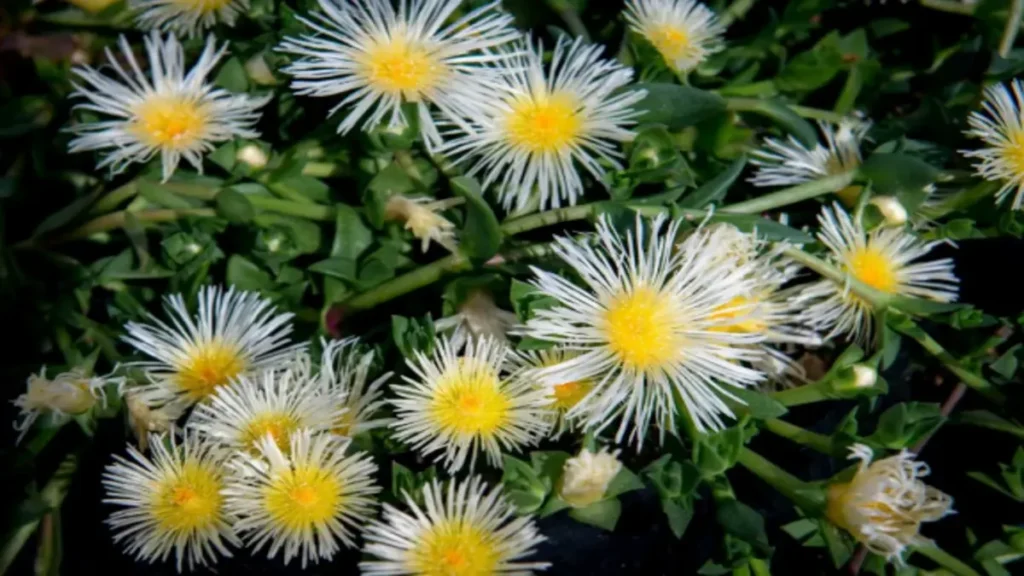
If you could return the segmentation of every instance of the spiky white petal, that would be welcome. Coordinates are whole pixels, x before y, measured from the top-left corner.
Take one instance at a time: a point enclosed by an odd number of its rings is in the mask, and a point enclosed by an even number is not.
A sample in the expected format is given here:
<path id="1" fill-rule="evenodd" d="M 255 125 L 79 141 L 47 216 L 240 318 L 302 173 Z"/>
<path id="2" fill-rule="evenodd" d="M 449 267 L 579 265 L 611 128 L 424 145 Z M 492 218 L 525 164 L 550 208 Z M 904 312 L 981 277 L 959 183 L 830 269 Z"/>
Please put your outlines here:
<path id="1" fill-rule="evenodd" d="M 239 15 L 248 11 L 250 7 L 250 0 L 130 0 L 129 5 L 136 14 L 135 20 L 139 28 L 146 30 L 153 29 L 191 38 L 220 23 L 232 27 Z"/>
<path id="2" fill-rule="evenodd" d="M 676 248 L 681 221 L 668 222 L 661 216 L 650 222 L 637 217 L 635 230 L 621 235 L 606 216 L 599 220 L 596 237 L 557 238 L 554 251 L 583 279 L 584 288 L 555 273 L 533 268 L 537 291 L 558 301 L 554 307 L 537 311 L 522 333 L 580 354 L 536 373 L 549 387 L 565 382 L 594 381 L 594 389 L 567 413 L 568 418 L 581 418 L 589 429 L 604 430 L 620 417 L 615 441 L 622 441 L 627 432 L 639 449 L 653 422 L 661 442 L 666 431 L 676 431 L 676 399 L 685 405 L 696 427 L 701 431 L 720 429 L 731 412 L 724 399 L 736 397 L 729 390 L 753 385 L 764 378 L 763 374 L 742 364 L 758 358 L 750 346 L 763 341 L 763 335 L 713 329 L 722 325 L 723 313 L 741 321 L 745 313 L 729 303 L 753 290 L 751 264 L 722 264 L 713 236 L 705 229 L 696 230 Z"/>
<path id="3" fill-rule="evenodd" d="M 115 531 L 114 542 L 126 542 L 126 552 L 144 562 L 165 561 L 173 552 L 179 573 L 186 564 L 190 571 L 197 566 L 216 562 L 219 556 L 231 557 L 228 545 L 237 547 L 240 543 L 232 528 L 233 516 L 224 508 L 221 492 L 225 482 L 224 460 L 227 455 L 214 445 L 202 442 L 195 435 L 189 434 L 179 441 L 173 436 L 153 436 L 150 440 L 152 457 L 147 457 L 132 446 L 127 447 L 128 459 L 115 454 L 113 464 L 108 465 L 103 475 L 103 484 L 106 494 L 103 502 L 121 507 L 106 521 Z"/>
<path id="4" fill-rule="evenodd" d="M 404 494 L 407 512 L 385 503 L 383 518 L 370 524 L 363 535 L 366 541 L 363 551 L 374 559 L 361 561 L 359 567 L 365 576 L 384 576 L 462 573 L 528 576 L 535 570 L 546 570 L 551 564 L 544 562 L 532 562 L 524 560 L 535 553 L 535 546 L 545 540 L 530 516 L 519 516 L 497 486 L 490 490 L 480 477 L 474 476 L 467 480 L 450 482 L 445 490 L 437 479 L 422 488 L 422 506 L 409 493 Z"/>
<path id="5" fill-rule="evenodd" d="M 791 135 L 785 141 L 767 137 L 762 148 L 754 152 L 751 162 L 758 167 L 757 173 L 749 181 L 756 186 L 790 186 L 849 171 L 860 165 L 862 159 L 860 146 L 871 126 L 871 122 L 858 119 L 848 119 L 836 124 L 820 121 L 818 125 L 825 143 L 817 142 L 810 148 Z"/>
<path id="6" fill-rule="evenodd" d="M 243 292 L 209 285 L 198 293 L 198 312 L 194 315 L 189 313 L 181 294 L 168 296 L 165 307 L 170 323 L 151 317 L 151 324 L 128 323 L 125 327 L 126 335 L 123 339 L 151 359 L 134 364 L 146 371 L 148 381 L 136 390 L 141 399 L 153 407 L 172 402 L 192 403 L 205 398 L 235 377 L 254 374 L 266 369 L 285 367 L 306 344 L 288 344 L 292 313 L 279 313 L 270 302 L 254 292 Z"/>
<path id="7" fill-rule="evenodd" d="M 72 97 L 86 100 L 74 107 L 98 114 L 107 119 L 71 125 L 70 130 L 77 135 L 69 144 L 69 152 L 98 150 L 103 156 L 96 168 L 110 167 L 113 173 L 120 173 L 131 163 L 148 161 L 158 154 L 161 160 L 163 181 L 169 179 L 183 158 L 201 173 L 203 156 L 215 148 L 215 144 L 236 138 L 256 138 L 260 134 L 252 128 L 262 115 L 259 110 L 271 97 L 257 98 L 228 92 L 207 82 L 207 77 L 227 51 L 227 43 L 218 50 L 214 36 L 210 37 L 198 61 L 186 73 L 184 50 L 177 39 L 169 35 L 164 39 L 154 30 L 144 41 L 149 67 L 148 76 L 141 68 L 125 36 L 119 37 L 120 57 L 106 49 L 108 63 L 117 76 L 109 76 L 89 66 L 76 67 L 71 71 L 78 79 Z"/>
<path id="8" fill-rule="evenodd" d="M 468 342 L 460 353 L 445 336 L 436 338 L 434 353 L 430 356 L 418 351 L 407 363 L 415 377 L 404 377 L 406 384 L 392 386 L 397 398 L 390 401 L 396 408 L 397 418 L 391 425 L 395 432 L 395 438 L 409 443 L 424 456 L 434 455 L 435 460 L 443 461 L 450 472 L 461 470 L 467 463 L 472 470 L 481 451 L 492 466 L 501 467 L 501 454 L 535 444 L 547 433 L 550 422 L 546 415 L 546 394 L 510 372 L 509 349 L 503 342 L 488 338 Z"/>
<path id="9" fill-rule="evenodd" d="M 829 249 L 829 261 L 852 277 L 885 294 L 916 297 L 943 302 L 955 302 L 958 294 L 958 279 L 954 273 L 953 261 L 949 258 L 921 261 L 941 241 L 926 242 L 901 227 L 881 227 L 868 232 L 837 203 L 832 207 L 825 206 L 818 219 L 822 229 L 817 237 Z M 805 309 L 804 317 L 810 326 L 827 334 L 826 339 L 839 335 L 845 335 L 864 346 L 869 345 L 874 337 L 874 319 L 871 305 L 851 291 L 848 285 L 824 279 L 803 287 L 795 301 Z"/>
<path id="10" fill-rule="evenodd" d="M 392 419 L 385 417 L 378 417 L 387 403 L 383 398 L 385 385 L 389 385 L 393 373 L 387 372 L 369 382 L 369 373 L 376 354 L 371 351 L 362 351 L 359 338 L 348 338 L 343 340 L 322 341 L 323 350 L 316 380 L 319 394 L 323 397 L 340 397 L 346 411 L 333 424 L 332 433 L 350 438 L 389 424 Z"/>
<path id="11" fill-rule="evenodd" d="M 1024 208 L 1024 115 L 1024 82 L 1015 78 L 1008 85 L 998 84 L 986 88 L 982 111 L 972 112 L 968 118 L 969 129 L 965 134 L 981 139 L 986 147 L 976 150 L 962 151 L 965 157 L 980 160 L 974 165 L 978 175 L 987 180 L 1001 182 L 1001 187 L 996 195 L 997 201 L 1001 202 L 1012 196 L 1011 207 L 1015 210 Z"/>
<path id="12" fill-rule="evenodd" d="M 468 166 L 468 175 L 480 175 L 484 189 L 494 187 L 505 209 L 547 208 L 575 204 L 585 190 L 579 169 L 603 184 L 604 162 L 619 169 L 621 154 L 616 145 L 635 137 L 631 128 L 639 113 L 632 106 L 646 95 L 642 90 L 620 90 L 632 81 L 632 70 L 614 61 L 603 59 L 601 45 L 584 43 L 582 39 L 571 42 L 562 37 L 556 45 L 549 66 L 545 69 L 543 46 L 522 45 L 501 68 L 501 81 L 488 95 L 473 102 L 463 111 L 470 126 L 455 125 L 440 151 L 454 161 Z"/>
<path id="13" fill-rule="evenodd" d="M 695 68 L 713 54 L 723 50 L 726 27 L 712 10 L 696 0 L 627 0 L 624 16 L 631 29 L 645 38 L 657 49 L 670 67 L 681 72 L 687 72 Z"/>
<path id="14" fill-rule="evenodd" d="M 341 549 L 339 542 L 348 547 L 355 547 L 355 533 L 369 521 L 376 503 L 374 495 L 381 491 L 372 478 L 378 468 L 366 453 L 348 454 L 350 440 L 330 434 L 313 434 L 307 429 L 291 434 L 288 454 L 284 453 L 272 436 L 268 435 L 259 443 L 259 455 L 242 454 L 232 463 L 236 471 L 224 492 L 226 508 L 239 518 L 235 527 L 253 553 L 257 553 L 269 544 L 268 557 L 273 558 L 282 551 L 285 565 L 298 556 L 304 569 L 308 563 L 331 558 Z"/>
<path id="15" fill-rule="evenodd" d="M 367 131 L 383 124 L 396 131 L 408 125 L 401 105 L 408 103 L 416 106 L 421 136 L 430 150 L 442 141 L 430 109 L 433 105 L 447 118 L 459 122 L 464 109 L 483 96 L 493 74 L 483 66 L 506 59 L 497 49 L 517 39 L 520 33 L 512 27 L 513 18 L 498 9 L 499 1 L 491 2 L 446 25 L 451 16 L 462 4 L 462 0 L 419 0 L 403 1 L 396 12 L 391 0 L 361 0 L 355 3 L 336 0 L 318 0 L 322 12 L 300 19 L 314 34 L 286 38 L 279 50 L 300 57 L 283 70 L 294 77 L 291 86 L 298 94 L 322 97 L 342 96 L 341 101 L 329 112 L 347 111 L 337 131 L 345 133 L 360 125 Z"/>

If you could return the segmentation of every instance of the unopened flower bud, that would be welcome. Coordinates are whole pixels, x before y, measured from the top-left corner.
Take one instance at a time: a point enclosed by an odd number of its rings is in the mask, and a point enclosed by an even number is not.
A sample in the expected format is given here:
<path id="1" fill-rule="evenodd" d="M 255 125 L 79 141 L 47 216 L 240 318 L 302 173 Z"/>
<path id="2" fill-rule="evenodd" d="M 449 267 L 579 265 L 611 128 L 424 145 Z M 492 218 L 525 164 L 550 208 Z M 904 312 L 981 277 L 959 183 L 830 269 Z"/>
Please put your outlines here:
<path id="1" fill-rule="evenodd" d="M 244 67 L 248 75 L 256 84 L 263 85 L 276 85 L 278 81 L 266 61 L 263 54 L 256 54 L 245 63 Z"/>
<path id="2" fill-rule="evenodd" d="M 259 169 L 264 167 L 268 162 L 268 156 L 260 147 L 254 144 L 248 144 L 238 150 L 236 156 L 236 160 L 245 164 L 254 169 Z"/>
<path id="3" fill-rule="evenodd" d="M 895 198 L 891 196 L 877 196 L 870 199 L 870 204 L 877 208 L 884 218 L 886 224 L 895 226 L 905 224 L 908 218 L 908 214 L 906 208 Z"/>
<path id="4" fill-rule="evenodd" d="M 877 381 L 878 375 L 876 369 L 868 365 L 861 364 L 857 364 L 853 366 L 845 369 L 835 381 L 833 385 L 835 390 L 842 392 L 850 392 L 869 389 L 874 387 Z"/>

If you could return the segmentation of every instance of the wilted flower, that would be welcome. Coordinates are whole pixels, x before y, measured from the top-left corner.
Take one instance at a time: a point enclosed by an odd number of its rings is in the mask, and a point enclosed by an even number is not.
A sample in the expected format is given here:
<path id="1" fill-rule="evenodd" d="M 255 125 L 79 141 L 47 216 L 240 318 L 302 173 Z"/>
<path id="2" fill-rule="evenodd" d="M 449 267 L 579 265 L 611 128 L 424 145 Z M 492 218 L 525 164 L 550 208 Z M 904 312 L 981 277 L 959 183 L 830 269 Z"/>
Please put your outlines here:
<path id="1" fill-rule="evenodd" d="M 622 469 L 623 465 L 618 459 L 618 451 L 610 452 L 605 449 L 595 453 L 584 448 L 576 457 L 568 459 L 565 463 L 561 480 L 558 487 L 558 493 L 560 498 L 574 507 L 582 508 L 603 500 L 609 485 Z"/>

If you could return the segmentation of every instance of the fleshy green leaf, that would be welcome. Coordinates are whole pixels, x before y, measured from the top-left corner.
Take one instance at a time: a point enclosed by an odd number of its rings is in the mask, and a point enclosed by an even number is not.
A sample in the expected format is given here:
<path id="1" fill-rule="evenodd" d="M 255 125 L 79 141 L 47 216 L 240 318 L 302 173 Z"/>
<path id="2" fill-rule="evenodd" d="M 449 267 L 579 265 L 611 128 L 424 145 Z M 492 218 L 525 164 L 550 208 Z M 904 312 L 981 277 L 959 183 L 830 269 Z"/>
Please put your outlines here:
<path id="1" fill-rule="evenodd" d="M 708 118 L 725 112 L 726 104 L 723 98 L 715 94 L 691 87 L 664 83 L 641 83 L 631 86 L 629 90 L 644 90 L 647 94 L 641 101 L 634 105 L 635 109 L 643 112 L 638 119 L 638 123 L 662 124 L 673 131 L 694 125 Z"/>
<path id="2" fill-rule="evenodd" d="M 462 176 L 451 179 L 451 188 L 456 195 L 466 199 L 466 219 L 459 235 L 459 249 L 468 258 L 476 260 L 486 260 L 496 254 L 502 243 L 502 232 L 497 218 L 487 203 L 483 200 L 479 184 L 474 178 Z"/>
<path id="3" fill-rule="evenodd" d="M 720 173 L 683 198 L 678 204 L 681 208 L 701 208 L 707 205 L 721 200 L 742 172 L 747 160 L 746 155 L 742 155 Z"/>
<path id="4" fill-rule="evenodd" d="M 621 514 L 621 503 L 616 499 L 606 499 L 582 508 L 574 508 L 570 509 L 569 514 L 573 519 L 583 523 L 592 525 L 612 532 Z"/>

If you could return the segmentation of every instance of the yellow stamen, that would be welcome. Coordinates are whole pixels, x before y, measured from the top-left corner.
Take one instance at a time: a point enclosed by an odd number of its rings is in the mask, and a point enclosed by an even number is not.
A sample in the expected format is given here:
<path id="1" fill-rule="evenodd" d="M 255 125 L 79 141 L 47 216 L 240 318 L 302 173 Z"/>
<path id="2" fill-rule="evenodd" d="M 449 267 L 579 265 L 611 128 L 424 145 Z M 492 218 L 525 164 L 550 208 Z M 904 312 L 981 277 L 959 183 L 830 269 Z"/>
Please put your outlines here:
<path id="1" fill-rule="evenodd" d="M 440 85 L 446 75 L 446 67 L 432 54 L 425 47 L 409 41 L 404 34 L 395 34 L 388 40 L 369 47 L 361 64 L 370 85 L 378 90 L 405 97 L 408 101 L 419 101 L 422 93 Z"/>
<path id="2" fill-rule="evenodd" d="M 847 265 L 851 274 L 862 282 L 882 292 L 893 293 L 897 291 L 899 284 L 894 263 L 883 253 L 870 246 L 854 249 L 848 256 Z"/>
<path id="3" fill-rule="evenodd" d="M 511 402 L 507 395 L 501 390 L 499 378 L 494 368 L 482 364 L 474 359 L 462 358 L 457 366 L 442 375 L 431 404 L 431 412 L 438 426 L 464 435 L 491 435 L 502 428 L 508 421 Z"/>
<path id="4" fill-rule="evenodd" d="M 618 295 L 610 303 L 605 314 L 604 327 L 610 348 L 627 367 L 644 370 L 660 367 L 679 357 L 682 339 L 677 333 L 674 306 L 668 296 L 649 287 L 639 286 L 631 292 Z"/>
<path id="5" fill-rule="evenodd" d="M 577 112 L 579 104 L 575 98 L 567 94 L 556 94 L 540 97 L 523 97 L 514 102 L 506 124 L 509 139 L 514 145 L 525 149 L 532 153 L 555 153 L 564 151 L 579 138 L 584 123 Z"/>
<path id="6" fill-rule="evenodd" d="M 483 576 L 497 573 L 499 556 L 492 533 L 467 523 L 456 521 L 437 524 L 417 548 L 413 551 L 410 563 L 411 572 L 425 576 Z"/>
<path id="7" fill-rule="evenodd" d="M 284 453 L 289 453 L 289 435 L 298 429 L 300 423 L 293 415 L 285 413 L 266 413 L 253 418 L 247 425 L 242 435 L 242 445 L 255 449 L 258 442 L 269 433 L 277 445 Z"/>
<path id="8" fill-rule="evenodd" d="M 233 0 L 171 0 L 175 4 L 180 8 L 192 12 L 196 12 L 205 15 L 221 9 L 227 6 Z"/>
<path id="9" fill-rule="evenodd" d="M 1012 130 L 1008 136 L 1009 143 L 1003 146 L 1002 151 L 1003 160 L 1008 164 L 1014 174 L 1020 176 L 1024 176 L 1024 130 Z"/>
<path id="10" fill-rule="evenodd" d="M 135 117 L 130 128 L 140 140 L 150 146 L 182 150 L 190 148 L 205 135 L 210 115 L 207 105 L 190 98 L 175 96 L 152 96 L 140 103 L 134 110 Z"/>
<path id="11" fill-rule="evenodd" d="M 590 391 L 593 387 L 593 383 L 589 381 L 571 381 L 554 386 L 554 400 L 552 403 L 552 407 L 557 409 L 564 410 L 570 409 L 581 401 Z"/>
<path id="12" fill-rule="evenodd" d="M 220 493 L 222 481 L 212 466 L 202 466 L 197 463 L 186 462 L 177 476 L 162 482 L 157 487 L 152 505 L 152 515 L 161 528 L 167 531 L 195 531 L 207 529 L 218 521 L 222 500 Z"/>
<path id="13" fill-rule="evenodd" d="M 201 400 L 212 394 L 217 387 L 228 383 L 230 379 L 238 376 L 246 367 L 246 363 L 235 346 L 222 343 L 218 341 L 214 341 L 200 344 L 189 351 L 186 361 L 178 368 L 177 379 L 178 383 L 193 400 Z"/>
<path id="14" fill-rule="evenodd" d="M 652 27 L 647 34 L 647 38 L 671 66 L 678 59 L 693 57 L 696 47 L 692 44 L 691 39 L 686 30 L 668 24 Z"/>
<path id="15" fill-rule="evenodd" d="M 743 334 L 759 333 L 766 330 L 767 326 L 764 320 L 752 314 L 759 301 L 755 298 L 738 296 L 718 307 L 710 317 L 718 323 L 709 328 L 712 331 Z"/>
<path id="16" fill-rule="evenodd" d="M 330 471 L 314 466 L 305 466 L 286 471 L 278 476 L 265 488 L 263 494 L 265 509 L 273 521 L 279 526 L 293 530 L 306 529 L 314 525 L 320 525 L 329 521 L 334 517 L 338 506 L 342 504 L 341 483 Z"/>

